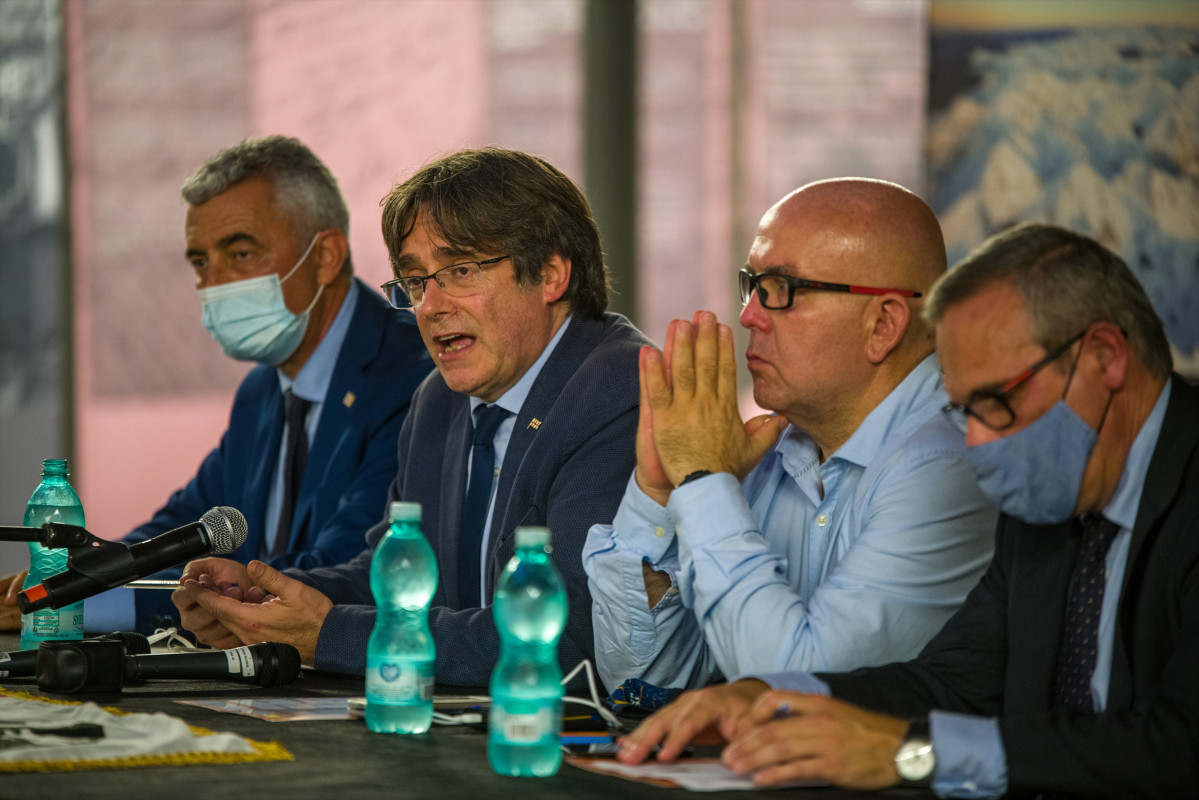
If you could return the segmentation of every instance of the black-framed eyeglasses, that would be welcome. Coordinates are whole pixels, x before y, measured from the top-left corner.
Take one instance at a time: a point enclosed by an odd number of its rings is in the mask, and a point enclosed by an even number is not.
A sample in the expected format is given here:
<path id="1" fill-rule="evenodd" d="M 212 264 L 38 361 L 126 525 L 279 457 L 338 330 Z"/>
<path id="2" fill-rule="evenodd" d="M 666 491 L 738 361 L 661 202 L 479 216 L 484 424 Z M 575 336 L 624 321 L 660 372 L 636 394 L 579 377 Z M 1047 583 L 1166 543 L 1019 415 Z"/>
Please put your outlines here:
<path id="1" fill-rule="evenodd" d="M 872 287 L 810 280 L 775 272 L 754 273 L 747 269 L 741 269 L 738 274 L 741 303 L 746 304 L 755 291 L 762 308 L 780 310 L 791 307 L 796 290 L 824 291 L 871 295 L 898 294 L 905 297 L 920 298 L 923 293 L 910 290 Z"/>
<path id="2" fill-rule="evenodd" d="M 427 275 L 412 275 L 399 277 L 381 285 L 382 292 L 394 308 L 418 307 L 424 298 L 426 282 L 432 278 L 449 297 L 465 297 L 478 293 L 485 284 L 480 279 L 483 271 L 510 257 L 502 255 L 490 259 L 461 262 L 441 268 Z"/>
<path id="3" fill-rule="evenodd" d="M 1015 420 L 1015 413 L 1008 401 L 1009 396 L 1038 372 L 1059 358 L 1086 334 L 1087 330 L 1084 330 L 1050 352 L 1042 359 L 1005 383 L 998 390 L 976 393 L 972 401 L 965 404 L 947 403 L 942 410 L 948 415 L 961 417 L 968 416 L 973 417 L 992 430 L 1003 430 L 1011 426 Z M 1074 371 L 1073 365 L 1067 383 L 1067 390 Z"/>

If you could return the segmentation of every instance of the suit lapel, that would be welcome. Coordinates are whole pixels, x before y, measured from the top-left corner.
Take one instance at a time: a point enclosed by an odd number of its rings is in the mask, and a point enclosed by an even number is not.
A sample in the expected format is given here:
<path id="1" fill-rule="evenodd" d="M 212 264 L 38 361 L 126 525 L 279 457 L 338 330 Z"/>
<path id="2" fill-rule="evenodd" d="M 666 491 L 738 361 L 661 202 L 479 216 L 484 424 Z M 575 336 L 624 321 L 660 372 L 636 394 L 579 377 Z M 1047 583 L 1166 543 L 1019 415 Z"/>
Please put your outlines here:
<path id="1" fill-rule="evenodd" d="M 457 583 L 457 569 L 448 566 L 457 564 L 461 531 L 461 512 L 466 493 L 466 479 L 468 455 L 473 437 L 473 427 L 470 417 L 470 403 L 464 395 L 454 395 L 455 407 L 449 416 L 444 443 L 445 453 L 441 478 L 440 522 L 438 563 L 442 565 L 440 571 L 440 582 L 444 585 L 446 599 L 453 608 L 462 608 L 460 588 Z"/>
<path id="2" fill-rule="evenodd" d="M 296 502 L 289 541 L 293 543 L 304 539 L 304 531 L 308 528 L 317 494 L 326 477 L 322 469 L 313 468 L 316 464 L 328 467 L 337 463 L 335 454 L 356 416 L 354 407 L 362 392 L 369 366 L 377 356 L 382 342 L 383 321 L 371 319 L 386 313 L 386 305 L 373 302 L 366 287 L 359 282 L 358 298 L 323 401 L 320 420 L 308 456 L 310 468 L 306 470 Z M 368 335 L 371 330 L 381 332 L 374 338 Z"/>
<path id="3" fill-rule="evenodd" d="M 1020 532 L 1020 570 L 1013 575 L 1010 596 L 1009 623 L 1020 620 L 1036 620 L 1010 635 L 1009 672 L 1005 694 L 1007 713 L 1043 713 L 1051 704 L 1057 658 L 1071 575 L 1078 547 L 1081 526 L 1075 519 L 1057 525 L 1027 526 Z"/>
<path id="4" fill-rule="evenodd" d="M 1186 461 L 1199 445 L 1199 428 L 1192 423 L 1199 415 L 1199 394 L 1177 376 L 1172 376 L 1170 397 L 1158 439 L 1147 471 L 1131 539 L 1118 610 L 1109 689 L 1108 706 L 1112 708 L 1126 708 L 1131 704 L 1132 690 L 1128 628 L 1134 622 L 1136 611 L 1133 599 L 1141 596 L 1139 577 L 1143 571 L 1138 562 L 1156 534 L 1160 522 L 1181 490 Z"/>
<path id="5" fill-rule="evenodd" d="M 249 523 L 250 534 L 241 549 L 250 558 L 262 558 L 265 538 L 267 501 L 278 461 L 284 422 L 283 399 L 276 382 L 275 389 L 263 407 L 263 413 L 259 418 L 255 429 L 251 463 L 247 467 L 248 482 L 243 511 Z"/>
<path id="6" fill-rule="evenodd" d="M 598 344 L 603 334 L 603 322 L 572 318 L 568 328 L 541 370 L 517 416 L 505 454 L 496 495 L 496 506 L 489 531 L 488 562 L 486 589 L 487 597 L 493 592 L 495 581 L 506 560 L 500 556 L 513 551 L 512 539 L 514 528 L 524 520 L 513 518 L 509 511 L 514 495 L 515 484 L 526 454 L 544 426 L 552 422 L 549 417 L 563 387 Z"/>

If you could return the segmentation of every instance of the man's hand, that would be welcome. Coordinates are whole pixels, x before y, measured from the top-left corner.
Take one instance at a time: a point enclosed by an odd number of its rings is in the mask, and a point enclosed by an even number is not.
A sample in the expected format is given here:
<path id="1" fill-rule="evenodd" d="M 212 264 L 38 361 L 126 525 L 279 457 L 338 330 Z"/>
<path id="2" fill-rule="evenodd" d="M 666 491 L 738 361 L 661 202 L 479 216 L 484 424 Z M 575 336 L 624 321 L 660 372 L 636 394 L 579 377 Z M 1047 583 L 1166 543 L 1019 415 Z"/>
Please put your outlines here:
<path id="1" fill-rule="evenodd" d="M 17 596 L 20 591 L 26 577 L 27 572 L 23 571 L 15 575 L 0 578 L 0 631 L 11 631 L 20 630 L 20 613 Z"/>
<path id="2" fill-rule="evenodd" d="M 235 639 L 233 646 L 267 641 L 291 644 L 298 649 L 303 664 L 312 665 L 321 627 L 333 604 L 327 596 L 307 585 L 288 577 L 259 561 L 252 561 L 246 569 L 252 584 L 266 594 L 262 602 L 243 601 L 202 586 L 199 581 L 187 580 L 183 588 L 196 605 Z M 247 597 L 254 597 L 247 591 Z"/>
<path id="3" fill-rule="evenodd" d="M 834 698 L 792 692 L 772 691 L 762 695 L 739 723 L 731 741 L 722 754 L 723 764 L 738 774 L 752 774 L 754 783 L 763 786 L 798 780 L 822 780 L 846 788 L 876 790 L 899 784 L 900 780 L 892 761 L 909 726 L 906 721 L 870 712 Z"/>
<path id="4" fill-rule="evenodd" d="M 678 485 L 686 475 L 699 470 L 730 473 L 740 478 L 744 477 L 775 443 L 787 423 L 785 418 L 763 415 L 743 424 L 738 409 L 733 335 L 729 327 L 719 323 L 712 312 L 698 311 L 692 322 L 675 322 L 668 332 L 671 353 L 669 358 L 651 349 L 643 354 L 642 391 L 648 403 L 652 423 L 650 433 L 663 472 L 672 487 Z"/>
<path id="5" fill-rule="evenodd" d="M 180 613 L 181 627 L 195 634 L 200 643 L 224 650 L 244 643 L 201 604 L 198 599 L 201 595 L 210 594 L 227 597 L 238 602 L 244 601 L 246 593 L 252 588 L 252 582 L 244 565 L 227 559 L 207 558 L 188 563 L 180 579 L 180 587 L 172 592 L 172 600 Z"/>
<path id="6" fill-rule="evenodd" d="M 665 506 L 673 486 L 663 469 L 658 457 L 653 438 L 653 424 L 647 389 L 646 365 L 651 352 L 656 352 L 652 346 L 642 346 L 640 353 L 639 365 L 640 375 L 640 407 L 636 441 L 636 462 L 635 479 L 640 489 L 649 497 L 660 505 Z M 668 331 L 668 336 L 675 325 L 673 321 Z"/>
<path id="7" fill-rule="evenodd" d="M 657 756 L 658 761 L 669 762 L 677 758 L 685 746 L 694 741 L 700 744 L 718 744 L 730 739 L 742 715 L 748 712 L 756 698 L 770 689 L 766 684 L 757 680 L 749 679 L 687 692 L 643 722 L 633 733 L 623 739 L 617 758 L 627 764 L 641 763 L 649 756 L 655 747 L 660 746 Z"/>

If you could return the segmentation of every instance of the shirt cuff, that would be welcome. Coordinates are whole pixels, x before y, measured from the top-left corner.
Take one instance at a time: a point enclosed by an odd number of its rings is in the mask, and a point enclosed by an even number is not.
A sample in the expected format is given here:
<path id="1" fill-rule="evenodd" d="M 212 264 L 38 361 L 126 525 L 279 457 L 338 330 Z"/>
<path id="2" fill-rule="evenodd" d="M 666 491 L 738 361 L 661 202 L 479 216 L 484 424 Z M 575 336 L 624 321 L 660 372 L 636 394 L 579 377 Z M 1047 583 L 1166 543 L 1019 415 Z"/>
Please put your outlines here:
<path id="1" fill-rule="evenodd" d="M 689 550 L 693 552 L 726 538 L 733 532 L 738 534 L 751 530 L 757 530 L 759 525 L 742 492 L 740 482 L 731 473 L 715 473 L 676 488 L 672 493 L 667 507 L 678 528 L 686 531 L 686 542 Z"/>
<path id="2" fill-rule="evenodd" d="M 675 524 L 668 509 L 658 504 L 641 490 L 633 474 L 630 478 L 623 500 L 618 508 L 612 527 L 615 533 L 627 548 L 641 555 L 654 566 L 664 558 L 674 540 Z"/>
<path id="3" fill-rule="evenodd" d="M 736 679 L 757 679 L 769 685 L 772 689 L 793 691 L 798 693 L 831 696 L 831 690 L 828 684 L 811 673 L 805 672 L 783 672 L 779 673 L 749 674 L 740 676 Z"/>
<path id="4" fill-rule="evenodd" d="M 936 761 L 932 787 L 939 797 L 965 798 L 997 798 L 1006 793 L 1008 781 L 1005 751 L 997 719 L 934 710 L 929 716 L 930 730 Z"/>

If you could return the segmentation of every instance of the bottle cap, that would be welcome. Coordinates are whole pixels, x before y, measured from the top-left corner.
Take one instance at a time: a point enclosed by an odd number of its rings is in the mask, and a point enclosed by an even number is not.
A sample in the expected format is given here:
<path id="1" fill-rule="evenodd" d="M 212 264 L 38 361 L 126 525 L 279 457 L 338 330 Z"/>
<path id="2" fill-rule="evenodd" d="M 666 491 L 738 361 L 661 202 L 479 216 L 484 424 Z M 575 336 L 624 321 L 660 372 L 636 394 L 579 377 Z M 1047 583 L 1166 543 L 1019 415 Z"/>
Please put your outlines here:
<path id="1" fill-rule="evenodd" d="M 389 518 L 391 522 L 421 521 L 421 503 L 411 502 L 397 502 L 390 503 L 389 512 Z"/>
<path id="2" fill-rule="evenodd" d="M 44 459 L 43 464 L 43 475 L 62 475 L 64 476 L 68 474 L 68 463 L 66 459 Z"/>
<path id="3" fill-rule="evenodd" d="M 534 547 L 547 547 L 550 543 L 550 532 L 548 528 L 535 526 L 523 526 L 515 528 L 515 545 L 517 548 Z"/>

